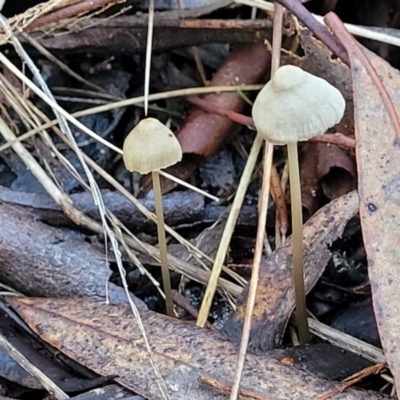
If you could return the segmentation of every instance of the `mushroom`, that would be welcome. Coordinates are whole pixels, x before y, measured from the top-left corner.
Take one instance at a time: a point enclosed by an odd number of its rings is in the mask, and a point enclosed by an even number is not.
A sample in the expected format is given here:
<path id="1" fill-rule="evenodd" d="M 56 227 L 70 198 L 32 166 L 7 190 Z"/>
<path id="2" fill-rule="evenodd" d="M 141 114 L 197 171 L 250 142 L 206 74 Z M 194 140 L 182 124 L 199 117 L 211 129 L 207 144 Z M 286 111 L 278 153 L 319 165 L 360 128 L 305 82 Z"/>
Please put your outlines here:
<path id="1" fill-rule="evenodd" d="M 168 315 L 173 316 L 173 308 L 170 277 L 168 266 L 167 252 L 165 234 L 163 213 L 160 181 L 158 171 L 175 164 L 182 159 L 182 149 L 177 139 L 171 130 L 155 118 L 146 118 L 133 128 L 126 138 L 123 145 L 123 160 L 126 168 L 130 171 L 135 171 L 143 174 L 152 173 L 152 180 L 154 192 L 155 206 L 157 221 L 157 226 L 163 282 L 166 304 L 166 310 Z"/>
<path id="2" fill-rule="evenodd" d="M 252 111 L 253 120 L 259 134 L 266 140 L 274 144 L 280 145 L 287 144 L 288 154 L 290 183 L 292 218 L 293 252 L 294 280 L 298 329 L 301 344 L 308 341 L 309 337 L 303 273 L 302 212 L 300 179 L 298 161 L 297 142 L 307 140 L 317 135 L 325 133 L 327 129 L 338 123 L 343 118 L 345 107 L 345 101 L 340 91 L 324 80 L 304 71 L 299 67 L 288 65 L 279 68 L 257 96 Z"/>

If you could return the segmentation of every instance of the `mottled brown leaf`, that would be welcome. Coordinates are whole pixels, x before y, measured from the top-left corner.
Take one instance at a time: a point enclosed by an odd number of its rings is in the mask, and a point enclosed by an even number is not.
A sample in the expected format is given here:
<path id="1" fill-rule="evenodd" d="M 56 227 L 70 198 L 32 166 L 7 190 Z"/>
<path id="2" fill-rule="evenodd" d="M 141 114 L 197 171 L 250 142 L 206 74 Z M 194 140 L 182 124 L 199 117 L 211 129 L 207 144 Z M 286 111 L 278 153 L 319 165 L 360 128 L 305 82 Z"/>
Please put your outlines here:
<path id="1" fill-rule="evenodd" d="M 118 305 L 108 305 L 82 299 L 73 299 L 63 300 L 49 299 L 9 298 L 9 303 L 42 338 L 69 356 L 102 375 L 119 375 L 118 382 L 151 400 L 162 398 L 155 380 L 138 326 L 128 306 Z M 208 331 L 190 324 L 151 312 L 141 310 L 140 312 L 156 362 L 165 380 L 172 400 L 225 400 L 230 397 L 223 389 L 231 386 L 238 349 L 236 345 L 212 331 Z M 311 374 L 280 362 L 284 357 L 282 351 L 276 351 L 267 355 L 248 355 L 242 379 L 242 390 L 253 399 L 276 400 L 314 400 L 320 395 L 337 391 L 340 385 L 320 379 Z M 335 394 L 331 399 L 385 399 L 389 397 L 379 394 L 349 388 L 348 392 Z M 213 387 L 201 382 L 215 383 Z"/>
<path id="2" fill-rule="evenodd" d="M 398 393 L 400 392 L 400 277 L 399 271 L 400 261 L 400 138 L 400 129 L 398 117 L 400 113 L 400 72 L 376 55 L 356 44 L 353 38 L 346 36 L 342 41 L 348 51 L 353 79 L 355 112 L 357 166 L 359 175 L 360 211 L 362 230 L 367 256 L 375 314 L 383 348 L 395 380 Z"/>
<path id="3" fill-rule="evenodd" d="M 295 305 L 295 298 L 293 280 L 292 247 L 292 241 L 290 237 L 284 245 L 278 249 L 262 264 L 253 317 L 253 323 L 249 346 L 253 349 L 266 351 L 280 344 L 288 320 Z M 358 194 L 354 191 L 333 201 L 322 208 L 308 220 L 303 229 L 304 247 L 304 266 L 305 288 L 307 293 L 311 290 L 322 273 L 330 257 L 329 245 L 341 235 L 349 219 L 355 215 L 358 209 Z M 241 336 L 248 292 L 248 285 L 239 297 L 237 304 L 237 310 L 226 323 L 223 330 L 231 339 L 238 342 Z"/>

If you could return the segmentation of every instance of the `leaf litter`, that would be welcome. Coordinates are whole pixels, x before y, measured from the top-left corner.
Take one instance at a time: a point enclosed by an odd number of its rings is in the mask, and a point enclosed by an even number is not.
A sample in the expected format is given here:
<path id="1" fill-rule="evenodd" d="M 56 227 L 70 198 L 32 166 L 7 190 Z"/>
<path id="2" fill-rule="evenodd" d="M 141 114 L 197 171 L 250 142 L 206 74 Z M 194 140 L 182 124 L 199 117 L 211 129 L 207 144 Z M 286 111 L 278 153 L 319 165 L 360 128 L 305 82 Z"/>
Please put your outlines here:
<path id="1" fill-rule="evenodd" d="M 321 264 L 326 264 L 325 260 L 329 257 L 329 253 L 326 249 L 326 244 L 331 242 L 334 237 L 340 236 L 340 233 L 343 229 L 345 222 L 355 211 L 357 207 L 353 206 L 356 202 L 356 197 L 355 193 L 342 197 L 328 205 L 326 209 L 321 210 L 320 214 L 315 215 L 316 218 L 321 218 L 321 213 L 328 212 L 325 210 L 331 210 L 324 217 L 331 217 L 332 210 L 338 210 L 338 212 L 334 215 L 332 225 L 327 232 L 321 232 L 325 230 L 317 227 L 326 226 L 323 222 L 320 226 L 312 217 L 308 223 L 308 227 L 312 226 L 320 240 L 316 244 L 307 242 L 309 239 L 312 243 L 313 232 L 311 227 L 310 229 L 310 235 L 306 237 L 306 245 L 310 245 L 310 253 L 319 261 L 324 260 L 324 262 L 320 262 L 320 266 L 315 262 L 308 265 L 310 269 L 308 278 L 310 282 L 307 283 L 309 289 L 322 273 L 323 265 Z M 269 348 L 273 346 L 273 344 L 280 343 L 290 312 L 293 307 L 293 302 L 289 301 L 282 306 L 285 301 L 285 297 L 288 293 L 289 298 L 291 298 L 290 289 L 290 278 L 289 274 L 285 275 L 286 272 L 282 272 L 283 278 L 276 278 L 282 275 L 277 274 L 268 278 L 268 270 L 267 274 L 262 276 L 267 282 L 267 288 L 270 283 L 270 287 L 274 288 L 274 285 L 278 293 L 268 300 L 275 301 L 272 308 L 276 307 L 278 308 L 282 307 L 284 311 L 281 313 L 277 313 L 278 317 L 275 323 L 271 325 L 265 334 L 255 335 L 256 339 L 254 343 L 256 348 L 258 347 L 265 348 Z M 351 93 L 349 89 L 348 70 L 343 64 L 337 61 L 333 61 L 329 52 L 309 35 L 308 31 L 303 29 L 303 31 L 301 35 L 303 39 L 308 36 L 308 42 L 313 49 L 311 53 L 306 51 L 306 56 L 298 62 L 309 63 L 309 68 L 313 67 L 312 59 L 319 61 L 322 60 L 322 65 L 318 63 L 314 63 L 320 71 L 317 75 L 330 74 L 331 79 L 336 80 L 335 85 L 339 86 L 344 85 L 341 88 L 345 95 L 346 99 L 348 99 L 347 127 L 343 126 L 345 132 L 347 128 L 351 133 L 352 127 L 352 120 Z M 374 297 L 375 308 L 379 307 L 378 320 L 382 324 L 380 325 L 381 333 L 385 339 L 383 342 L 384 348 L 387 351 L 393 348 L 394 338 L 395 340 L 394 333 L 391 329 L 392 325 L 390 324 L 395 324 L 395 318 L 391 318 L 394 312 L 392 312 L 390 306 L 394 306 L 386 300 L 386 296 L 394 294 L 387 290 L 388 283 L 395 282 L 395 275 L 390 282 L 390 279 L 385 282 L 379 269 L 375 270 L 372 267 L 371 274 L 371 280 Z M 375 253 L 379 253 L 379 250 L 383 249 L 381 244 L 378 250 L 373 246 L 377 243 L 375 238 L 368 237 L 368 234 L 374 232 L 374 228 L 371 228 L 370 222 L 372 219 L 368 213 L 375 215 L 382 215 L 379 213 L 384 212 L 386 204 L 387 203 L 391 204 L 393 202 L 395 204 L 397 188 L 396 183 L 396 175 L 394 175 L 392 180 L 387 185 L 387 190 L 384 198 L 377 197 L 376 203 L 374 196 L 379 196 L 374 192 L 369 195 L 375 201 L 369 201 L 367 204 L 367 208 L 361 211 L 366 249 L 369 256 L 370 260 L 382 262 L 383 259 L 379 258 Z M 320 180 L 321 190 L 325 190 L 324 193 L 327 199 L 334 198 L 343 193 L 343 192 L 352 188 L 351 184 L 345 184 L 343 190 L 343 186 L 335 187 L 323 180 L 325 177 L 332 169 L 338 168 L 348 172 L 353 179 L 354 175 L 354 163 L 351 167 L 353 161 L 350 153 L 345 150 L 345 155 L 337 156 L 333 157 L 332 163 L 327 165 L 325 171 L 327 173 L 321 176 L 316 175 L 309 180 Z M 199 379 L 194 385 L 195 391 L 200 386 L 199 381 L 214 385 L 214 390 L 217 386 L 219 391 L 224 392 L 223 396 L 228 395 L 225 393 L 233 383 L 221 372 L 226 372 L 233 371 L 234 358 L 225 361 L 231 366 L 223 367 L 219 366 L 219 371 L 215 372 L 215 368 L 211 367 L 204 367 Z M 373 159 L 377 156 L 374 152 L 370 151 L 367 158 L 363 152 L 367 146 L 360 139 L 357 135 L 357 156 L 359 181 L 363 185 L 359 187 L 366 192 L 361 191 L 361 204 L 365 197 L 365 193 L 369 193 L 370 187 L 370 181 L 373 180 L 368 173 L 368 168 L 364 167 L 362 162 L 368 161 L 368 166 L 373 163 Z M 217 349 L 221 348 L 222 349 L 221 353 L 216 355 L 215 359 L 221 358 L 220 359 L 225 362 L 224 352 L 225 351 L 229 352 L 229 356 L 237 351 L 235 345 L 231 344 L 227 344 L 228 342 L 223 341 L 224 345 L 229 347 L 220 347 L 217 339 L 214 339 L 213 334 L 209 332 L 197 330 L 198 329 L 190 326 L 191 325 L 185 325 L 183 332 L 186 328 L 188 331 L 193 328 L 195 331 L 195 336 L 206 337 L 205 334 L 209 335 L 211 344 L 214 344 Z M 86 303 L 82 301 L 77 301 L 73 303 L 74 300 L 70 300 L 69 306 L 74 304 L 78 311 L 84 313 L 91 315 L 95 312 L 105 320 L 109 317 L 106 306 L 103 310 L 105 314 L 101 313 L 101 305 L 94 303 Z M 242 383 L 249 386 L 245 387 L 243 394 L 252 397 L 252 393 L 257 398 L 268 398 L 269 395 L 264 393 L 270 393 L 271 398 L 280 398 L 278 397 L 274 396 L 276 390 L 275 386 L 265 386 L 265 392 L 261 384 L 261 392 L 257 393 L 258 387 L 254 388 L 252 385 L 253 381 L 248 384 L 246 380 Z M 323 395 L 329 393 L 329 391 L 323 393 L 307 392 L 307 390 L 312 390 L 307 385 L 307 380 L 313 384 L 318 385 L 320 381 L 315 381 L 308 375 L 301 375 L 298 371 L 294 372 L 293 371 L 293 376 L 289 374 L 293 379 L 303 379 L 302 385 L 299 386 L 299 390 L 305 390 L 303 393 L 304 397 L 308 393 L 315 398 L 315 396 L 320 394 Z M 160 317 L 163 322 L 160 324 L 167 326 L 174 335 L 176 328 L 179 332 L 176 336 L 181 335 L 184 339 L 186 335 L 179 330 L 181 326 L 180 322 L 176 321 L 173 322 L 155 314 L 150 314 L 149 320 Z M 380 59 L 374 59 L 374 62 L 380 71 L 389 71 L 386 76 L 380 76 L 381 80 L 389 82 L 395 78 L 397 73 L 398 72 L 390 70 L 388 66 Z M 277 250 L 272 256 L 276 258 L 278 254 L 287 260 L 282 264 L 289 265 L 290 263 L 290 250 L 288 252 L 289 240 L 283 248 Z M 357 114 L 356 117 L 356 132 L 359 136 L 360 129 L 357 127 L 362 125 L 358 119 L 362 111 L 369 110 L 369 109 L 365 107 L 361 110 L 357 109 L 358 105 L 361 104 L 361 99 L 357 98 L 358 93 L 356 93 L 356 100 L 355 105 Z M 365 83 L 365 75 L 361 78 L 358 76 L 356 77 L 361 81 L 355 86 L 360 93 L 360 97 L 363 96 L 362 100 L 369 100 L 369 96 L 373 91 L 367 93 L 367 96 L 358 86 L 362 87 Z M 289 390 L 289 392 L 280 392 L 281 398 L 296 398 L 297 393 L 292 392 L 297 388 L 285 388 L 284 386 L 283 390 Z M 186 371 L 189 374 L 186 376 L 192 376 L 194 374 L 192 367 L 179 365 L 177 373 Z M 374 98 L 376 101 L 376 111 L 381 117 L 385 115 L 385 112 L 380 109 L 381 103 L 379 103 L 380 97 L 375 94 Z M 396 365 L 398 364 L 395 356 L 391 355 L 388 361 L 396 376 Z M 200 357 L 196 361 L 196 356 L 193 356 L 194 364 L 193 369 L 200 368 L 203 361 Z M 111 346 L 111 350 L 106 351 L 107 355 L 114 350 L 122 357 L 124 357 L 123 353 L 119 353 L 118 347 L 119 343 Z M 379 137 L 378 133 L 382 131 L 372 125 L 363 128 L 372 130 L 374 135 Z M 349 390 L 344 394 L 339 396 L 356 396 L 358 395 L 356 390 Z M 165 340 L 165 333 L 163 329 L 159 329 L 157 332 L 160 342 L 164 338 Z M 107 342 L 107 338 L 105 339 L 100 335 L 97 342 L 94 344 L 94 348 L 103 342 Z M 289 386 L 289 382 L 285 381 L 282 376 L 279 374 L 275 377 L 277 382 L 273 383 L 287 382 Z M 342 210 L 338 205 L 349 200 L 350 208 L 343 207 Z M 377 210 L 371 211 L 368 207 L 370 204 L 374 205 L 378 204 L 379 206 Z M 156 396 L 156 386 L 155 381 L 151 382 L 154 395 Z M 128 386 L 133 385 L 137 388 L 140 382 L 132 382 L 130 379 Z M 172 346 L 166 350 L 171 351 L 179 345 L 174 342 Z M 327 385 L 336 387 L 331 389 L 335 395 L 338 391 L 337 387 L 333 384 Z M 111 320 L 117 313 L 116 308 L 112 308 Z M 265 323 L 269 318 L 265 319 L 267 312 L 259 319 Z M 310 213 L 311 214 L 323 204 L 321 203 L 316 205 Z M 38 310 L 41 306 L 36 306 L 37 302 L 41 302 L 38 300 L 32 300 L 33 303 Z M 382 227 L 378 224 L 380 229 L 384 229 L 388 224 L 386 220 Z M 374 398 L 380 395 L 369 393 L 370 397 L 367 398 Z M 166 379 L 174 379 L 175 376 L 173 372 L 167 372 L 171 374 L 171 377 Z M 325 159 L 334 154 L 327 151 Z M 61 328 L 61 332 L 64 332 L 69 329 L 76 329 L 74 328 Z M 56 316 L 50 320 L 55 322 L 53 323 L 59 322 Z M 238 292 L 237 288 L 231 291 L 235 296 Z M 127 312 L 125 309 L 121 314 L 124 319 Z M 58 342 L 57 343 L 58 348 L 63 348 L 62 343 Z M 359 82 L 354 77 L 355 72 L 353 67 L 353 78 L 355 82 Z M 239 302 L 239 308 L 236 317 L 240 315 L 240 299 Z M 332 66 L 336 68 L 335 72 L 329 71 Z M 80 315 L 81 319 L 78 324 L 85 318 L 84 314 Z M 379 186 L 379 178 L 374 178 Z M 16 304 L 22 300 L 12 300 Z M 23 312 L 20 303 L 17 307 Z M 248 355 L 249 359 L 252 360 L 254 356 Z M 171 365 L 176 366 L 175 360 L 171 363 Z M 279 285 L 276 285 L 276 279 L 279 279 Z M 390 93 L 390 97 L 395 96 L 395 93 Z M 359 398 L 357 397 L 339 397 L 342 398 Z M 71 320 L 77 319 L 73 316 L 70 316 Z M 75 354 L 75 357 L 79 359 L 79 354 Z M 139 360 L 144 358 L 138 354 Z M 188 388 L 184 385 L 184 390 L 190 390 Z M 380 142 L 375 147 L 375 151 L 379 146 Z M 351 62 L 356 62 L 350 56 Z M 50 305 L 45 300 L 46 307 Z M 57 303 L 61 309 L 62 307 L 61 303 Z M 32 327 L 37 323 L 32 321 Z M 199 352 L 203 351 L 201 344 Z M 387 251 L 394 248 L 389 246 Z M 393 211 L 390 211 L 391 215 L 395 215 Z M 369 87 L 365 85 L 364 91 Z M 305 46 L 306 41 L 303 41 L 303 46 Z M 392 144 L 393 145 L 397 144 L 394 140 Z M 370 270 L 371 268 L 371 264 L 376 265 L 375 263 L 370 263 Z M 25 300 L 28 305 L 30 300 Z M 392 258 L 395 259 L 396 255 L 395 253 Z M 260 290 L 264 289 L 260 284 Z M 140 339 L 134 339 L 139 343 Z M 249 368 L 253 368 L 253 364 L 251 364 Z M 369 245 L 373 250 L 372 254 Z M 393 319 L 393 321 L 388 321 L 388 319 Z M 157 341 L 157 346 L 162 346 L 158 343 Z M 94 364 L 94 368 L 99 367 Z M 149 369 L 149 375 L 151 375 L 151 371 Z M 244 377 L 248 379 L 248 374 Z M 268 374 L 266 380 L 270 378 Z M 123 370 L 126 366 L 122 365 Z M 60 309 L 55 311 L 59 313 Z M 96 329 L 100 327 L 97 324 Z M 206 390 L 205 392 L 210 392 L 210 390 Z M 260 302 L 261 305 L 266 303 Z M 376 122 L 380 119 L 376 118 Z M 330 148 L 326 145 L 326 149 Z M 324 220 L 322 217 L 320 222 Z M 374 226 L 376 232 L 376 224 Z M 130 324 L 134 324 L 132 320 Z M 165 345 L 169 345 L 167 341 Z M 273 372 L 270 368 L 269 372 Z M 288 373 L 286 369 L 284 373 Z M 142 390 L 140 386 L 138 390 Z M 292 63 L 297 63 L 292 60 Z M 369 232 L 365 233 L 366 229 Z M 265 262 L 268 266 L 268 261 Z M 156 357 L 159 357 L 158 352 Z M 382 252 L 378 255 L 381 256 Z M 190 354 L 188 349 L 187 353 Z M 386 256 L 386 250 L 385 255 L 381 257 Z M 358 392 L 361 393 L 366 394 L 363 392 Z M 334 395 L 332 398 L 336 398 Z M 210 115 L 207 116 L 209 119 Z M 121 317 L 118 316 L 117 319 Z M 268 360 L 268 355 L 266 356 Z M 289 397 L 283 397 L 288 396 L 289 393 Z"/>

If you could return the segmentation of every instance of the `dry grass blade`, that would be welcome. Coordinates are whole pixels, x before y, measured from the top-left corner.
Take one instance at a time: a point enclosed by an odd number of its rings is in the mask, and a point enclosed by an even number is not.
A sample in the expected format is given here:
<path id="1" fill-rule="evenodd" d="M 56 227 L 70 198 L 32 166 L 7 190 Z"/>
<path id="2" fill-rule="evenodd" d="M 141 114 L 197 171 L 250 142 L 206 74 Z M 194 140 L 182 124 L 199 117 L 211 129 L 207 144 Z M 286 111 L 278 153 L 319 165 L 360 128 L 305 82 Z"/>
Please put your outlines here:
<path id="1" fill-rule="evenodd" d="M 263 175 L 260 204 L 260 209 L 252 271 L 247 301 L 246 312 L 244 320 L 242 334 L 237 362 L 235 369 L 234 381 L 230 397 L 230 400 L 236 400 L 239 394 L 240 384 L 246 356 L 250 335 L 252 319 L 261 265 L 262 254 L 264 246 L 265 231 L 267 215 L 273 157 L 273 144 L 267 142 L 265 151 Z M 273 75 L 279 67 L 282 35 L 283 7 L 275 2 L 275 11 L 273 23 L 273 45 L 271 67 L 271 75 Z"/>
<path id="2" fill-rule="evenodd" d="M 308 320 L 311 333 L 318 337 L 331 343 L 343 349 L 351 351 L 351 352 L 371 361 L 375 363 L 386 363 L 386 358 L 382 350 L 376 347 L 351 336 L 343 332 L 337 330 L 314 319 L 310 318 Z"/>
<path id="3" fill-rule="evenodd" d="M 268 202 L 270 186 L 270 180 L 273 151 L 273 145 L 269 143 L 266 143 L 263 177 L 261 195 L 261 207 L 259 215 L 259 220 L 257 229 L 257 233 L 252 271 L 247 302 L 246 313 L 244 321 L 242 335 L 240 343 L 240 347 L 235 370 L 234 381 L 230 398 L 230 400 L 234 400 L 238 399 L 241 377 L 244 366 L 250 334 L 252 318 L 259 277 L 259 273 L 261 265 L 261 261 L 264 244 L 265 230 L 268 207 Z"/>
<path id="4" fill-rule="evenodd" d="M 10 356 L 23 368 L 30 374 L 36 378 L 49 392 L 52 395 L 58 400 L 64 400 L 69 399 L 69 396 L 60 388 L 53 382 L 41 371 L 36 367 L 22 354 L 9 342 L 0 334 L 0 347 Z"/>
<path id="5" fill-rule="evenodd" d="M 152 47 L 153 36 L 154 20 L 154 0 L 149 0 L 148 26 L 147 38 L 146 55 L 145 69 L 144 92 L 144 113 L 146 117 L 148 113 L 149 94 L 150 80 L 151 65 Z"/>
<path id="6" fill-rule="evenodd" d="M 247 188 L 250 183 L 255 164 L 263 142 L 261 137 L 257 136 L 255 139 L 240 180 L 239 184 L 228 218 L 219 246 L 212 269 L 197 320 L 197 325 L 203 327 L 204 327 L 207 321 L 213 299 L 217 288 L 219 276 L 220 276 L 233 232 L 236 223 L 243 203 Z"/>

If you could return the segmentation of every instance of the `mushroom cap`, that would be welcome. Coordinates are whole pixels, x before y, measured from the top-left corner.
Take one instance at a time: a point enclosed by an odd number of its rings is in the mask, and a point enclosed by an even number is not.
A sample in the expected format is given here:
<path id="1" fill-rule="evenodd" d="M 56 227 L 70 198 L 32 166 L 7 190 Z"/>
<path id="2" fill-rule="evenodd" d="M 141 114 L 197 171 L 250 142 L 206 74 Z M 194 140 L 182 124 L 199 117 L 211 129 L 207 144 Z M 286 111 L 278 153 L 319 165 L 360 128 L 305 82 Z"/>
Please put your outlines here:
<path id="1" fill-rule="evenodd" d="M 327 129 L 340 122 L 344 114 L 345 106 L 345 101 L 340 91 L 325 80 L 315 76 L 295 66 L 289 65 L 279 68 L 270 80 L 259 93 L 254 103 L 252 111 L 253 120 L 259 134 L 266 140 L 275 144 L 283 144 L 306 140 L 317 135 L 325 133 Z"/>
<path id="2" fill-rule="evenodd" d="M 129 171 L 135 171 L 144 174 L 171 166 L 178 162 L 182 159 L 182 149 L 177 139 L 171 130 L 155 118 L 146 118 L 133 128 L 126 138 L 123 145 L 123 158 L 125 166 Z"/>

